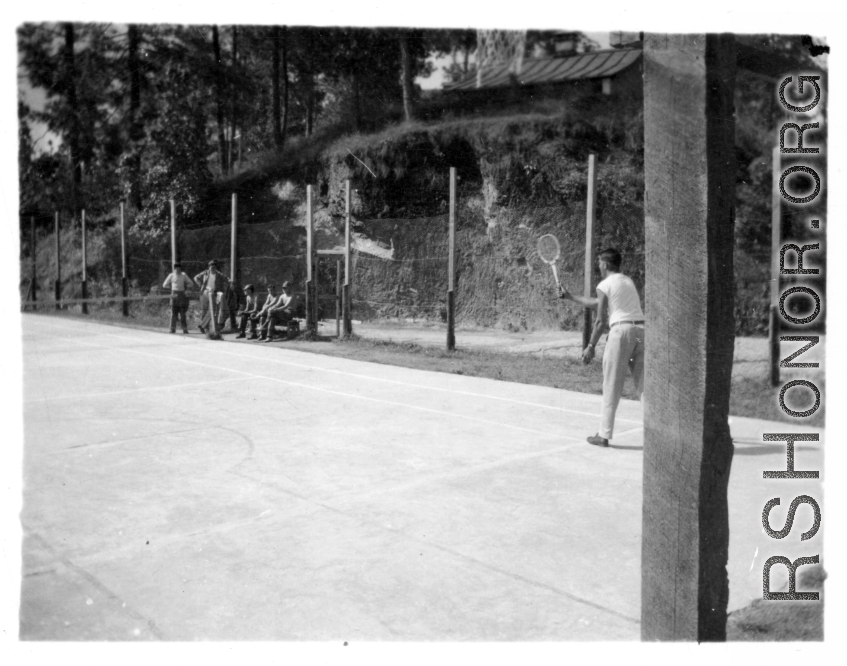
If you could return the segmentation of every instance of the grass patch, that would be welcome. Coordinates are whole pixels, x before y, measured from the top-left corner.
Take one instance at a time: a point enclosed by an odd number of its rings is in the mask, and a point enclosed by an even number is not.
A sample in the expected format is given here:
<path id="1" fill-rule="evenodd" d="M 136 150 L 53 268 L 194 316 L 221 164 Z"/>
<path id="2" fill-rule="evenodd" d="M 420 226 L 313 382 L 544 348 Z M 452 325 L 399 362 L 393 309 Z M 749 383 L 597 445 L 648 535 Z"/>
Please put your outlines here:
<path id="1" fill-rule="evenodd" d="M 730 405 L 730 414 L 738 416 L 744 416 L 788 423 L 797 424 L 798 419 L 790 416 L 783 411 L 779 404 L 779 393 L 782 386 L 787 380 L 784 376 L 778 387 L 772 387 L 767 379 L 740 376 L 742 377 L 733 377 L 732 383 Z M 802 419 L 802 425 L 807 426 L 824 427 L 825 421 L 825 408 L 822 402 L 820 407 L 809 417 Z M 816 376 L 814 381 L 823 396 L 825 393 L 825 380 L 823 376 Z M 801 408 L 808 409 L 814 403 L 810 401 Z"/>
<path id="2" fill-rule="evenodd" d="M 727 621 L 727 641 L 823 641 L 823 615 L 824 611 L 823 584 L 826 574 L 821 564 L 799 570 L 797 591 L 820 591 L 820 601 L 796 601 L 785 603 L 758 599 L 748 606 L 729 614 Z"/>
<path id="3" fill-rule="evenodd" d="M 460 349 L 450 352 L 445 349 L 419 345 L 414 343 L 399 343 L 386 340 L 369 340 L 354 335 L 346 339 L 325 338 L 323 344 L 312 344 L 295 340 L 287 344 L 290 348 L 357 360 L 417 369 L 484 378 L 598 394 L 602 392 L 602 366 L 598 361 L 586 366 L 576 359 L 566 358 L 542 357 L 525 354 L 512 354 L 479 350 Z M 634 399 L 634 390 L 631 383 L 624 388 L 624 397 Z"/>

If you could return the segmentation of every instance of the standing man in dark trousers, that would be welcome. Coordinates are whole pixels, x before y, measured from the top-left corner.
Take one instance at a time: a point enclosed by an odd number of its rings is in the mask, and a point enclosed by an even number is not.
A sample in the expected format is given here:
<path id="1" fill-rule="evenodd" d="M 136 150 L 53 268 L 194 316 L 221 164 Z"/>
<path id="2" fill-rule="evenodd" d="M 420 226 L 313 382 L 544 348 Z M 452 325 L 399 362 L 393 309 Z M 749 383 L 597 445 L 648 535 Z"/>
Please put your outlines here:
<path id="1" fill-rule="evenodd" d="M 600 251 L 597 260 L 602 279 L 597 288 L 597 299 L 570 294 L 566 288 L 560 288 L 560 297 L 571 300 L 585 307 L 596 308 L 597 313 L 590 341 L 582 354 L 583 362 L 587 364 L 593 360 L 596 345 L 603 333 L 609 330 L 603 359 L 603 402 L 600 429 L 596 435 L 586 438 L 590 444 L 607 448 L 613 432 L 616 411 L 621 397 L 627 370 L 632 373 L 638 398 L 641 399 L 643 391 L 644 351 L 644 316 L 636 288 L 631 279 L 620 272 L 622 257 L 618 250 L 610 248 Z"/>
<path id="2" fill-rule="evenodd" d="M 208 269 L 195 276 L 194 280 L 200 288 L 201 320 L 199 327 L 201 333 L 206 333 L 206 328 L 211 324 L 211 317 L 215 316 L 217 311 L 216 304 L 219 297 L 218 294 L 223 294 L 226 290 L 228 281 L 226 276 L 218 270 L 218 264 L 215 260 L 211 260 Z"/>
<path id="3" fill-rule="evenodd" d="M 170 329 L 171 334 L 175 333 L 177 319 L 178 317 L 182 327 L 183 334 L 189 334 L 186 315 L 189 303 L 188 297 L 185 291 L 190 287 L 195 287 L 196 285 L 189 276 L 182 272 L 182 268 L 181 263 L 177 262 L 173 266 L 173 271 L 166 279 L 163 286 L 166 289 L 170 287 L 171 291 L 171 306 Z"/>

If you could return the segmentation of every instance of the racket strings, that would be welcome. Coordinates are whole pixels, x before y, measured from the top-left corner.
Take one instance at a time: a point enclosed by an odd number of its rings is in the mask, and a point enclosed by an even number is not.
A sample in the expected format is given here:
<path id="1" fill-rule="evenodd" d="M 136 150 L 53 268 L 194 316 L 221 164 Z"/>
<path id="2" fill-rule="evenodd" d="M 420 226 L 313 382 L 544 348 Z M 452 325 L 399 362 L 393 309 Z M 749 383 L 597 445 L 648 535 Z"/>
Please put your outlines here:
<path id="1" fill-rule="evenodd" d="M 560 245 L 555 236 L 548 234 L 539 238 L 537 247 L 539 256 L 547 263 L 552 263 L 559 257 L 560 251 Z"/>

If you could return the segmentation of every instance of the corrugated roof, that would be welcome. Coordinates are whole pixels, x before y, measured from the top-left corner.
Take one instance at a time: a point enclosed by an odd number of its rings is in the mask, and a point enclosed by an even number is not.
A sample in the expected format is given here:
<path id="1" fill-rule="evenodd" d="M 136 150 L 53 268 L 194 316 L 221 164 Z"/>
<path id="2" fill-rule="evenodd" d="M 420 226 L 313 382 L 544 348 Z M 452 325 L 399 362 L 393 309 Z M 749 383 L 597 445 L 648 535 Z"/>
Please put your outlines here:
<path id="1" fill-rule="evenodd" d="M 519 85 L 536 85 L 597 78 L 604 78 L 612 76 L 635 64 L 641 58 L 642 50 L 637 48 L 626 48 L 589 52 L 566 57 L 524 58 L 521 71 L 517 78 Z M 510 85 L 509 63 L 505 63 L 483 69 L 480 88 L 496 88 Z M 465 80 L 444 86 L 445 91 L 463 91 L 477 89 L 477 77 L 473 75 Z"/>

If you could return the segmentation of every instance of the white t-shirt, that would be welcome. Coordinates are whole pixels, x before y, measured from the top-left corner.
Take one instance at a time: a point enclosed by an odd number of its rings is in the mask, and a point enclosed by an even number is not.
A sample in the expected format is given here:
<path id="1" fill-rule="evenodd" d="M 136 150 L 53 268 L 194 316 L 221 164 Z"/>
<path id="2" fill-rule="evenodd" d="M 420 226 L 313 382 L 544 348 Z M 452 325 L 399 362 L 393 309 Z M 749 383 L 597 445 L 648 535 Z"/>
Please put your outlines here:
<path id="1" fill-rule="evenodd" d="M 602 292 L 608 297 L 609 305 L 609 326 L 621 321 L 644 321 L 644 316 L 635 286 L 630 278 L 620 273 L 612 273 L 598 284 L 597 290 Z"/>

